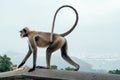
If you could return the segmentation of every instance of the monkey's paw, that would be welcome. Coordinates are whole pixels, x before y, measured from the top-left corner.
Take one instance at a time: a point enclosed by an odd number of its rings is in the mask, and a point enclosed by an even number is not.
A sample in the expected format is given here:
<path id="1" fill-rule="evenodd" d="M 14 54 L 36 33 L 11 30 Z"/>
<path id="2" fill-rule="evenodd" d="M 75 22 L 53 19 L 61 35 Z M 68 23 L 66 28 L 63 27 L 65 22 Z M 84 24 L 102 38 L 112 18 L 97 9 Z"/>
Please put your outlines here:
<path id="1" fill-rule="evenodd" d="M 24 65 L 25 62 L 23 62 L 17 67 L 19 68 Z"/>
<path id="2" fill-rule="evenodd" d="M 35 68 L 31 68 L 31 70 L 30 68 L 28 72 L 31 72 L 35 70 Z"/>

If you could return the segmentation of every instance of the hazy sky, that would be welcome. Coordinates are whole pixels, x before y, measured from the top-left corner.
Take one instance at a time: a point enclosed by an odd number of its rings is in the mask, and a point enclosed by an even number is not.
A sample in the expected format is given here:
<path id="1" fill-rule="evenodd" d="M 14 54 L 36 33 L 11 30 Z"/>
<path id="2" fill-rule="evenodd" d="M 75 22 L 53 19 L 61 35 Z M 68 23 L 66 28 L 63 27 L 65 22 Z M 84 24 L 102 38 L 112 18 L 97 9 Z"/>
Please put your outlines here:
<path id="1" fill-rule="evenodd" d="M 73 32 L 68 36 L 66 37 L 68 41 L 69 47 L 69 54 L 72 56 L 76 56 L 76 57 L 85 59 L 90 58 L 108 58 L 112 56 L 112 58 L 120 56 L 120 0 L 0 0 L 0 50 L 0 54 L 4 54 L 5 52 L 10 51 L 17 52 L 22 54 L 25 55 L 28 49 L 27 43 L 27 39 L 23 39 L 19 36 L 19 32 L 22 28 L 27 26 L 28 27 L 32 30 L 42 31 L 49 32 L 51 31 L 51 27 L 54 14 L 57 9 L 61 6 L 67 4 L 72 6 L 76 8 L 79 14 L 79 22 L 77 26 Z M 73 11 L 71 9 L 67 8 L 62 10 L 61 10 L 57 17 L 55 28 L 55 33 L 61 33 L 67 31 L 73 24 L 75 19 L 75 15 Z M 44 56 L 45 54 L 45 49 L 39 49 L 38 54 L 39 52 L 39 56 Z M 17 54 L 13 54 L 16 55 L 17 57 Z"/>

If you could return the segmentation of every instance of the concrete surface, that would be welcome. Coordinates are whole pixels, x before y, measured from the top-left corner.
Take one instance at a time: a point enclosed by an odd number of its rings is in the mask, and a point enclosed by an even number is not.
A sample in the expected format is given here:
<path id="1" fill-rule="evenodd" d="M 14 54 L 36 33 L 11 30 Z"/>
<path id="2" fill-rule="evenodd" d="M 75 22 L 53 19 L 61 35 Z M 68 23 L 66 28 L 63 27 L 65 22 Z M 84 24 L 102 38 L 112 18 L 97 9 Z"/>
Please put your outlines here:
<path id="1" fill-rule="evenodd" d="M 105 74 L 92 73 L 84 72 L 68 71 L 60 70 L 56 70 L 40 69 L 36 69 L 36 70 L 32 72 L 28 72 L 28 69 L 30 68 L 23 68 L 13 71 L 8 72 L 0 73 L 0 80 L 17 80 L 15 79 L 20 80 L 27 80 L 25 79 L 30 80 L 120 80 L 120 76 L 119 75 Z"/>

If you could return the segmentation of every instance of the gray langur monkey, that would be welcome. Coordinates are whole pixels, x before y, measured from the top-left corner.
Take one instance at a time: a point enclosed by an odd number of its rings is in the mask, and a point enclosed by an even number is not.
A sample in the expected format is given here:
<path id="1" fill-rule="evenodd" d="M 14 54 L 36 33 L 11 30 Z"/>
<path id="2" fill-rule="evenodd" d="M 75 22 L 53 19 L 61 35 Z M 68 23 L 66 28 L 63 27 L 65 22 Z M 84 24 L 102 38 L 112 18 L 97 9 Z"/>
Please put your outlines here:
<path id="1" fill-rule="evenodd" d="M 47 66 L 46 67 L 38 66 L 40 68 L 48 69 L 50 68 L 50 64 L 51 54 L 55 51 L 59 49 L 61 50 L 61 55 L 63 59 L 75 67 L 75 69 L 73 70 L 78 71 L 80 67 L 77 63 L 76 63 L 68 56 L 67 51 L 67 41 L 64 37 L 66 36 L 73 31 L 76 26 L 78 22 L 78 14 L 76 10 L 76 9 L 71 6 L 67 5 L 65 5 L 57 9 L 56 13 L 55 13 L 52 26 L 52 30 L 51 33 L 47 32 L 34 31 L 28 30 L 30 29 L 26 27 L 21 30 L 20 33 L 21 33 L 20 36 L 23 37 L 28 37 L 28 45 L 29 49 L 27 54 L 21 63 L 18 67 L 19 68 L 25 64 L 25 63 L 32 53 L 33 53 L 33 66 L 30 70 L 29 68 L 29 72 L 34 71 L 36 67 L 37 50 L 37 47 L 41 47 L 42 48 L 46 47 L 47 48 L 46 53 L 46 62 Z M 62 34 L 59 34 L 53 33 L 54 27 L 56 16 L 58 12 L 61 9 L 65 7 L 68 7 L 74 10 L 74 11 L 76 15 L 76 20 L 74 24 L 71 29 L 66 32 Z"/>

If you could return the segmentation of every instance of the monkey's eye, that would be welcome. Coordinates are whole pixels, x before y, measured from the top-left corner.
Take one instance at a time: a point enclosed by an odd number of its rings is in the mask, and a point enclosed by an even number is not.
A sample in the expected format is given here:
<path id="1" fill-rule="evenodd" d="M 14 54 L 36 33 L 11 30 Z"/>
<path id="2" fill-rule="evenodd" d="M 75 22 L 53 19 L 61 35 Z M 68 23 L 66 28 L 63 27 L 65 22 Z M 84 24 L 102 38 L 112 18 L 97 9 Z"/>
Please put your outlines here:
<path id="1" fill-rule="evenodd" d="M 26 34 L 26 29 L 24 29 L 23 30 Z"/>

